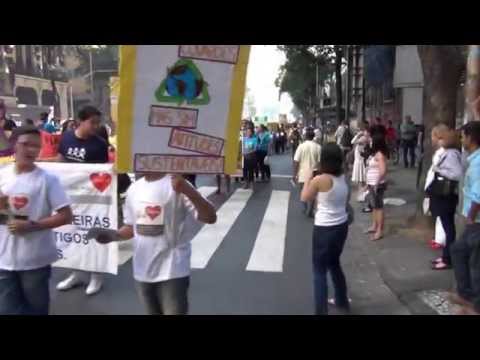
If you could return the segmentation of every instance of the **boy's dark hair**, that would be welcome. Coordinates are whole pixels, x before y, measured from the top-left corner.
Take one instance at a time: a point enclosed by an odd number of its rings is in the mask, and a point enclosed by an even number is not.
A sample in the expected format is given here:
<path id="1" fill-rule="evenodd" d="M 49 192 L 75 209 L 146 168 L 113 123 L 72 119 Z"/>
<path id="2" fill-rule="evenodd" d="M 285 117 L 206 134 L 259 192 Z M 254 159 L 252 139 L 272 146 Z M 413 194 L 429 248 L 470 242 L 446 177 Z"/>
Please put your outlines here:
<path id="1" fill-rule="evenodd" d="M 308 140 L 313 140 L 315 136 L 314 129 L 310 127 L 309 128 L 308 127 L 306 131 L 305 138 Z"/>
<path id="2" fill-rule="evenodd" d="M 40 115 L 40 118 L 42 121 L 46 121 L 48 119 L 48 115 L 50 115 L 46 112 L 42 112 Z"/>
<path id="3" fill-rule="evenodd" d="M 18 128 L 13 129 L 12 136 L 12 138 L 15 142 L 20 136 L 24 135 L 28 135 L 31 134 L 41 136 L 40 131 L 37 127 L 29 125 L 25 125 L 27 126 L 16 127 Z"/>
<path id="4" fill-rule="evenodd" d="M 85 107 L 79 111 L 78 116 L 79 120 L 82 122 L 87 120 L 93 117 L 94 116 L 101 116 L 102 114 L 98 109 L 92 106 L 87 106 Z"/>
<path id="5" fill-rule="evenodd" d="M 480 146 L 480 122 L 474 121 L 472 121 L 463 126 L 462 130 L 466 137 L 467 136 L 478 146 Z"/>
<path id="6" fill-rule="evenodd" d="M 321 153 L 320 164 L 320 173 L 324 174 L 329 174 L 335 176 L 339 176 L 343 174 L 344 168 L 343 164 L 344 158 L 342 149 L 335 143 L 328 143 L 323 146 Z"/>

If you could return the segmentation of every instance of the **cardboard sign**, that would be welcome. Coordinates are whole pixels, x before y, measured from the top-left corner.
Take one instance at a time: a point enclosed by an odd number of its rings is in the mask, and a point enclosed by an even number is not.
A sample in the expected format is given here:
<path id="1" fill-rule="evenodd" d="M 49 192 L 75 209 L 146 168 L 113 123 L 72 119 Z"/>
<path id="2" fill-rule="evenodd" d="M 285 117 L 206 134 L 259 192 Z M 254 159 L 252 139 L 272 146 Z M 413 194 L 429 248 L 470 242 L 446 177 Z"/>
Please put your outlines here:
<path id="1" fill-rule="evenodd" d="M 250 47 L 237 45 L 160 45 L 156 46 L 121 46 L 119 112 L 117 166 L 118 172 L 148 172 L 206 174 L 235 173 L 237 168 L 238 141 L 245 89 L 247 67 Z"/>

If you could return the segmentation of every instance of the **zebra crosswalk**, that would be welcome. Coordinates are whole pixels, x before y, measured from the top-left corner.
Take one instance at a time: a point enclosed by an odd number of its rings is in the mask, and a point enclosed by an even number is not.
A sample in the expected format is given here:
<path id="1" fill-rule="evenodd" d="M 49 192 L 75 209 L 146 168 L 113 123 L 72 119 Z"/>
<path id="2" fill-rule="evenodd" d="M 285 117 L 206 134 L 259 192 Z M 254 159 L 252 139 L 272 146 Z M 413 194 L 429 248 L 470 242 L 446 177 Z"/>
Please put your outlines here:
<path id="1" fill-rule="evenodd" d="M 196 236 L 192 239 L 192 251 L 191 266 L 195 269 L 201 269 L 205 268 L 216 251 L 219 247 L 238 217 L 244 209 L 252 194 L 252 190 L 237 190 L 222 206 L 217 212 L 217 222 L 212 225 L 205 225 Z"/>

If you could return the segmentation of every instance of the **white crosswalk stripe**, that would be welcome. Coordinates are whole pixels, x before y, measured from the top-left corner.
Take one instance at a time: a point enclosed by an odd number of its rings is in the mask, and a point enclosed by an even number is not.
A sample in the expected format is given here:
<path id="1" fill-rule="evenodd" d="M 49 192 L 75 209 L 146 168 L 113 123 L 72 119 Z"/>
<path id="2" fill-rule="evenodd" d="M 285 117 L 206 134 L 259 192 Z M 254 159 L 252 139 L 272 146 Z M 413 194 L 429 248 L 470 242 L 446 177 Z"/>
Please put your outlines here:
<path id="1" fill-rule="evenodd" d="M 252 190 L 243 190 L 239 189 L 229 198 L 217 212 L 217 223 L 212 225 L 205 225 L 195 237 L 192 241 L 192 251 L 191 266 L 195 269 L 201 269 L 205 268 L 229 231 L 245 207 L 252 194 Z"/>
<path id="2" fill-rule="evenodd" d="M 283 272 L 283 261 L 286 236 L 289 200 L 290 198 L 290 192 L 284 191 L 273 191 L 259 231 L 257 235 L 256 241 L 247 266 L 247 271 L 274 272 Z"/>
<path id="3" fill-rule="evenodd" d="M 210 196 L 214 193 L 215 193 L 217 189 L 216 187 L 212 187 L 204 186 L 199 188 L 198 191 L 204 198 L 208 198 Z"/>

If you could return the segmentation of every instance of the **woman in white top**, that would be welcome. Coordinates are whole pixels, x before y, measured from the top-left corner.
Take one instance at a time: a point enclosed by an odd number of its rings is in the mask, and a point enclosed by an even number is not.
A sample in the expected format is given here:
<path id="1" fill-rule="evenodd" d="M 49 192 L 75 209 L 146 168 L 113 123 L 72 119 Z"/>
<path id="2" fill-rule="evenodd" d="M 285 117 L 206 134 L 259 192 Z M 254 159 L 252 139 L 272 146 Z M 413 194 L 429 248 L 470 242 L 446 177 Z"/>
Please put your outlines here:
<path id="1" fill-rule="evenodd" d="M 385 137 L 381 134 L 374 134 L 372 138 L 372 156 L 368 159 L 366 179 L 368 189 L 367 200 L 369 207 L 373 209 L 372 214 L 372 226 L 366 231 L 368 234 L 372 234 L 371 240 L 375 241 L 383 238 L 384 224 L 384 212 L 383 208 L 384 204 L 384 193 L 386 189 L 387 162 L 388 152 Z"/>
<path id="2" fill-rule="evenodd" d="M 345 311 L 349 311 L 346 280 L 340 263 L 340 259 L 348 233 L 348 223 L 347 204 L 349 190 L 343 174 L 343 150 L 336 144 L 330 143 L 324 146 L 320 158 L 320 175 L 313 178 L 309 177 L 305 183 L 301 195 L 302 201 L 309 202 L 316 199 L 317 205 L 313 235 L 313 265 L 315 306 L 317 315 L 328 315 L 328 298 L 327 271 L 331 276 L 335 292 L 334 305 Z"/>
<path id="3" fill-rule="evenodd" d="M 369 144 L 370 138 L 367 128 L 368 124 L 364 122 L 360 122 L 359 127 L 359 131 L 354 137 L 352 141 L 352 145 L 354 146 L 354 159 L 352 175 L 352 182 L 359 185 L 359 193 L 361 193 L 365 185 L 366 179 L 366 171 L 365 160 L 361 153 L 365 150 L 365 146 Z M 358 200 L 363 201 L 359 195 Z"/>
<path id="4" fill-rule="evenodd" d="M 435 153 L 432 161 L 432 165 L 428 173 L 426 181 L 425 189 L 430 199 L 430 210 L 434 218 L 439 217 L 446 236 L 446 243 L 443 249 L 443 253 L 441 257 L 432 261 L 432 270 L 445 270 L 451 268 L 450 246 L 454 243 L 456 237 L 455 218 L 455 213 L 458 202 L 458 185 L 463 173 L 461 152 L 456 148 L 458 144 L 456 133 L 447 126 L 442 124 L 432 128 L 432 145 L 440 147 Z M 439 185 L 441 190 L 439 193 Z"/>

